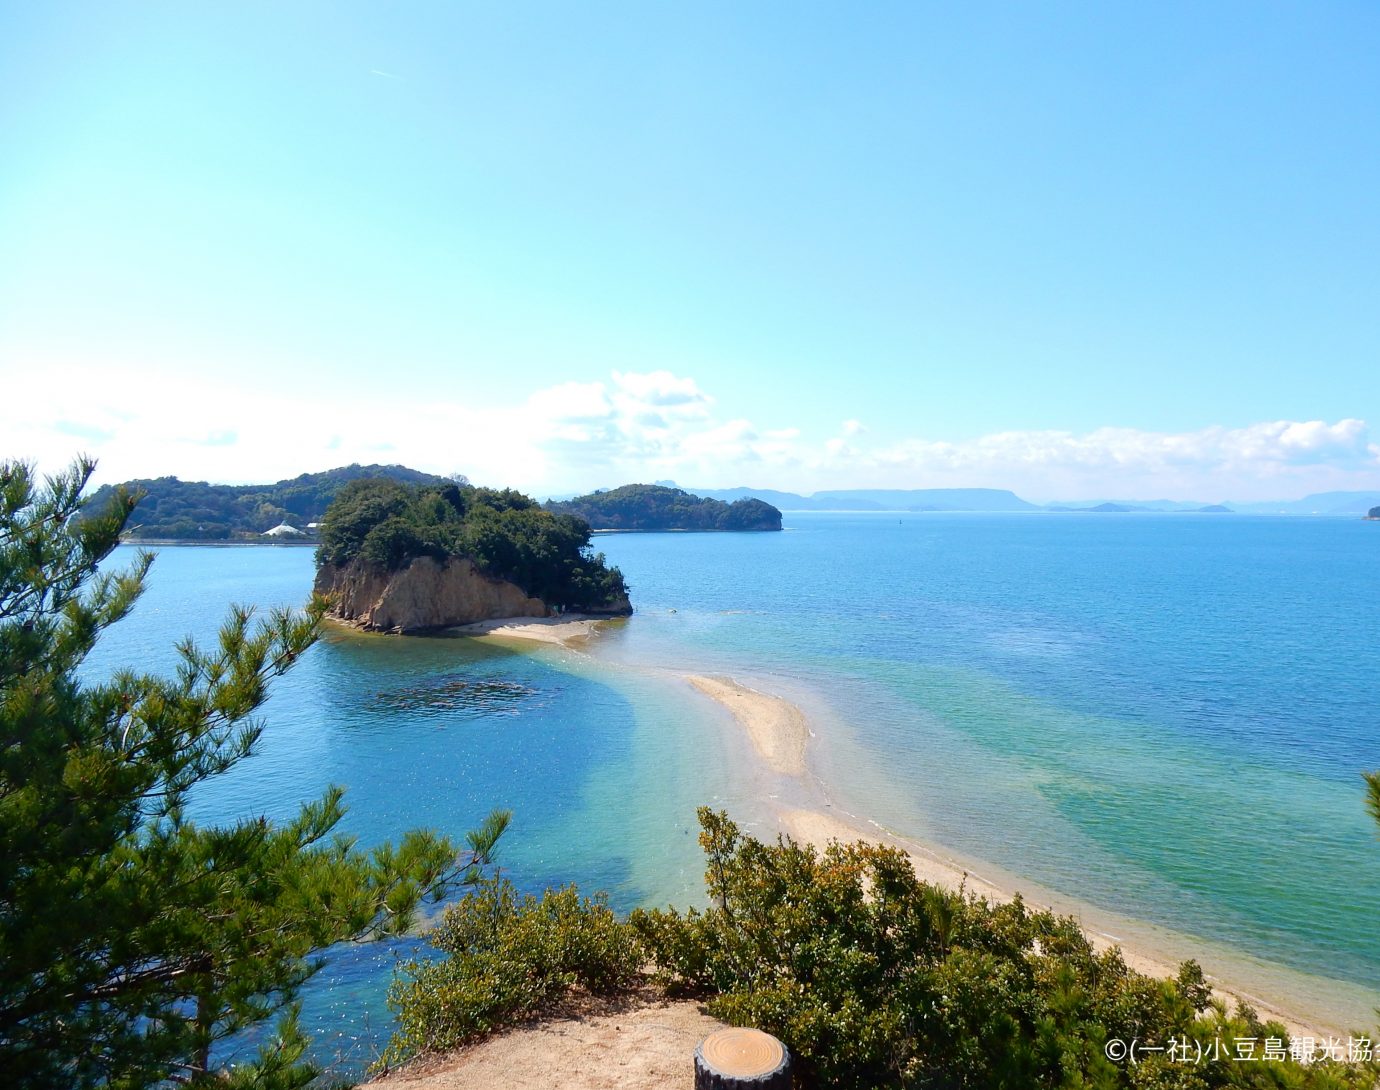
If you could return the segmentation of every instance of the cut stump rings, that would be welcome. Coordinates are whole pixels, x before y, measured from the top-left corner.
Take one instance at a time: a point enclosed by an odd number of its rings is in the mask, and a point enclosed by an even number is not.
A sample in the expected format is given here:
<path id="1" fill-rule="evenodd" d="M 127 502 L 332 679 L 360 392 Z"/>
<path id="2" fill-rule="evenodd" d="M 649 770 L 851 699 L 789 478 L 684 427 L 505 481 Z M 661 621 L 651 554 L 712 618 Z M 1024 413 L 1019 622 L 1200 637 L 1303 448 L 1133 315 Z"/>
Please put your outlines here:
<path id="1" fill-rule="evenodd" d="M 787 1049 L 774 1037 L 759 1030 L 744 1028 L 726 1028 L 709 1035 L 697 1048 L 694 1056 L 695 1090 L 787 1090 L 791 1087 L 790 1058 Z"/>

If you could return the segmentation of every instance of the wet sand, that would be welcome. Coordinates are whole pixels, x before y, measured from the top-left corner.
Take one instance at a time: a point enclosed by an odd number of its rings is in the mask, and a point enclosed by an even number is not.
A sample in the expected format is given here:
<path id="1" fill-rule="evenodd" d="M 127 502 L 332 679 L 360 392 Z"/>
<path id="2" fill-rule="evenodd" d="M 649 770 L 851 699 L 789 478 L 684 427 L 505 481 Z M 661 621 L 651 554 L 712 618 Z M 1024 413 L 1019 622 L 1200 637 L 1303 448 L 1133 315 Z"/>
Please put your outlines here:
<path id="1" fill-rule="evenodd" d="M 792 839 L 822 848 L 831 840 L 885 843 L 905 851 L 921 880 L 953 891 L 961 889 L 999 904 L 1011 900 L 1019 888 L 1028 904 L 1066 914 L 1070 907 L 1064 898 L 1049 898 L 1006 875 L 991 878 L 1000 868 L 959 862 L 943 850 L 819 808 L 774 806 L 778 830 Z M 805 714 L 789 701 L 739 683 L 730 678 L 689 675 L 685 678 L 700 692 L 727 709 L 752 742 L 753 748 L 772 771 L 801 781 L 808 796 L 806 750 L 810 732 Z M 1293 1009 L 1287 998 L 1262 997 L 1260 988 L 1246 989 L 1203 965 L 1216 996 L 1232 1008 L 1245 1000 L 1263 1017 L 1283 1022 L 1291 1035 L 1323 1038 L 1333 1034 L 1345 1039 L 1347 1026 Z M 1181 960 L 1158 949 L 1103 932 L 1087 924 L 1083 912 L 1077 912 L 1085 932 L 1098 950 L 1119 946 L 1126 964 L 1133 969 L 1156 978 L 1176 975 Z"/>
<path id="2" fill-rule="evenodd" d="M 805 753 L 810 734 L 805 716 L 795 705 L 778 697 L 752 689 L 729 678 L 688 675 L 686 680 L 699 691 L 727 708 L 747 734 L 757 754 L 772 771 L 788 776 L 801 777 L 806 774 Z"/>
<path id="3" fill-rule="evenodd" d="M 449 632 L 460 635 L 524 640 L 576 648 L 595 635 L 598 625 L 611 620 L 580 614 L 567 614 L 559 617 L 503 618 L 454 627 Z"/>
<path id="4" fill-rule="evenodd" d="M 729 677 L 680 674 L 685 682 L 729 713 L 766 771 L 799 789 L 788 792 L 800 805 L 764 800 L 779 832 L 800 842 L 822 847 L 831 840 L 884 842 L 905 851 L 921 880 L 952 890 L 962 889 L 995 902 L 1009 901 L 1019 889 L 1028 903 L 1075 916 L 1098 949 L 1119 946 L 1129 967 L 1158 978 L 1176 974 L 1179 963 L 1190 955 L 1200 960 L 1217 996 L 1233 1006 L 1244 999 L 1263 1016 L 1283 1022 L 1293 1036 L 1347 1036 L 1343 1018 L 1322 1016 L 1318 1011 L 1332 1009 L 1324 997 L 1328 982 L 1318 977 L 1309 1002 L 1300 999 L 1288 985 L 1244 987 L 1232 980 L 1231 965 L 1259 959 L 1205 956 L 1201 951 L 1210 944 L 1086 906 L 1075 899 L 1052 893 L 978 860 L 961 861 L 942 847 L 895 834 L 857 815 L 845 815 L 830 808 L 809 769 L 808 748 L 812 734 L 807 716 L 792 702 Z M 540 642 L 585 651 L 603 619 L 569 615 L 561 618 L 521 618 L 483 622 L 454 630 L 471 636 Z M 1150 933 L 1149 941 L 1127 938 L 1124 933 Z M 1168 953 L 1155 942 L 1162 936 L 1175 954 Z M 1268 963 L 1261 963 L 1263 976 L 1273 979 Z M 1292 970 L 1280 969 L 1278 976 L 1287 981 Z"/>

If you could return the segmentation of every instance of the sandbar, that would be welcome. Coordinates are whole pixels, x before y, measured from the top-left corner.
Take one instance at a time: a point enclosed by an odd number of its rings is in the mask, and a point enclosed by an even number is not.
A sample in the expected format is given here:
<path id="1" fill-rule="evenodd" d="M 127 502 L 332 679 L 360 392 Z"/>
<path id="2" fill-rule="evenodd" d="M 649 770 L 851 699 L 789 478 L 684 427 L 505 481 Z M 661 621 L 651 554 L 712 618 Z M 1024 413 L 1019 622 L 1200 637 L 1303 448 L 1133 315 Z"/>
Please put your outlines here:
<path id="1" fill-rule="evenodd" d="M 999 883 L 946 855 L 942 849 L 874 828 L 869 830 L 822 809 L 777 805 L 772 807 L 779 831 L 793 840 L 823 849 L 830 840 L 884 843 L 904 850 L 921 881 L 954 891 L 962 890 L 994 903 L 1010 902 L 1018 890 L 1013 876 Z M 811 733 L 806 715 L 796 705 L 781 697 L 753 689 L 727 676 L 685 675 L 687 682 L 731 712 L 765 765 L 774 772 L 804 782 L 808 772 L 806 752 Z M 1323 1025 L 1315 1018 L 1303 1017 L 1209 972 L 1214 997 L 1223 1000 L 1230 1009 L 1245 1001 L 1264 1017 L 1284 1023 L 1291 1036 L 1322 1038 L 1339 1033 L 1341 1025 Z M 1159 979 L 1177 975 L 1179 960 L 1080 923 L 1085 933 L 1098 951 L 1118 946 L 1128 968 Z M 1022 894 L 1027 903 L 1067 915 L 1067 906 L 1047 905 L 1028 892 Z"/>
<path id="2" fill-rule="evenodd" d="M 698 690 L 728 709 L 747 734 L 756 752 L 772 771 L 788 776 L 801 777 L 806 773 L 805 752 L 809 736 L 808 724 L 800 709 L 782 698 L 752 689 L 730 678 L 687 675 L 686 680 Z"/>
<path id="3" fill-rule="evenodd" d="M 806 714 L 790 700 L 751 687 L 731 677 L 681 674 L 682 679 L 730 713 L 766 769 L 801 785 L 800 797 L 806 804 L 791 808 L 779 802 L 768 803 L 779 831 L 794 840 L 823 848 L 830 840 L 882 842 L 904 850 L 921 880 L 949 890 L 961 889 L 998 904 L 1011 900 L 1019 889 L 1031 906 L 1048 907 L 1061 914 L 1070 914 L 1069 900 L 1005 872 L 989 877 L 974 871 L 983 867 L 980 861 L 958 862 L 940 847 L 895 834 L 849 814 L 851 821 L 828 811 L 807 763 L 807 750 L 812 734 Z M 582 651 L 602 619 L 569 615 L 559 618 L 522 618 L 483 622 L 455 630 L 471 635 L 537 641 Z M 1244 1000 L 1265 1018 L 1282 1022 L 1292 1036 L 1322 1039 L 1347 1029 L 1339 1023 L 1284 1008 L 1288 998 L 1266 999 L 1213 972 L 1208 964 L 1203 964 L 1215 996 L 1232 1008 Z M 1130 942 L 1087 925 L 1082 908 L 1072 910 L 1097 950 L 1119 947 L 1127 967 L 1155 978 L 1174 977 L 1181 959 L 1155 947 L 1152 933 L 1146 943 Z M 1103 926 L 1137 923 L 1087 908 L 1089 914 Z M 1164 931 L 1170 949 L 1180 944 L 1172 932 Z M 1165 930 L 1148 924 L 1151 933 Z M 1303 1005 L 1318 1010 L 1316 1002 Z"/>
<path id="4" fill-rule="evenodd" d="M 530 617 L 502 618 L 477 622 L 448 629 L 450 633 L 478 637 L 493 637 L 501 639 L 518 639 L 576 648 L 595 634 L 596 626 L 609 619 L 580 614 L 566 614 L 558 617 Z"/>

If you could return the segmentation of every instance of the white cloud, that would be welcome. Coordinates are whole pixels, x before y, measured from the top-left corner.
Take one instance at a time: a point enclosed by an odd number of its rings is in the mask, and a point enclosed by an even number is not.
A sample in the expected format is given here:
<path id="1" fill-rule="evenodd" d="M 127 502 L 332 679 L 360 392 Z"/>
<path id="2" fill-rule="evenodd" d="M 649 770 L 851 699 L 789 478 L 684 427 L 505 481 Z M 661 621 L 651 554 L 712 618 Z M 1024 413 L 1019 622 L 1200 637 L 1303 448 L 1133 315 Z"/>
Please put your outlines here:
<path id="1" fill-rule="evenodd" d="M 1289 487 L 1305 490 L 1380 487 L 1380 449 L 1369 441 L 1365 422 L 1347 418 L 1332 425 L 1322 421 L 1270 421 L 1233 429 L 1217 426 L 1186 432 L 1158 432 L 1108 427 L 1081 434 L 1064 431 L 1017 431 L 996 433 L 965 441 L 945 442 L 907 439 L 876 450 L 862 461 L 920 478 L 964 479 L 969 484 L 991 484 L 998 480 L 1032 495 L 1206 496 L 1290 498 Z"/>
<path id="2" fill-rule="evenodd" d="M 613 372 L 615 396 L 630 402 L 672 409 L 691 415 L 704 415 L 714 400 L 700 390 L 693 379 L 678 377 L 664 370 L 647 373 Z"/>
<path id="3" fill-rule="evenodd" d="M 487 408 L 455 401 L 333 393 L 311 402 L 186 375 L 175 376 L 53 368 L 16 370 L 0 408 L 1 455 L 35 458 L 46 471 L 59 468 L 79 449 L 98 456 L 104 481 L 173 474 L 189 479 L 262 482 L 351 462 L 398 462 L 437 472 L 460 471 L 483 483 L 509 484 L 543 494 L 670 477 L 690 486 L 758 485 L 807 492 L 825 488 L 979 486 L 1010 488 L 1033 500 L 1086 497 L 1228 499 L 1285 499 L 1331 488 L 1380 488 L 1380 451 L 1362 420 L 1267 421 L 1236 428 L 1213 426 L 1178 433 L 1107 427 L 1081 433 L 1061 430 L 1000 431 L 961 440 L 881 437 L 850 417 L 833 436 L 717 412 L 717 402 L 692 379 L 666 371 L 614 372 L 604 381 L 571 381 L 535 391 L 519 404 Z M 53 388 L 65 391 L 59 404 L 50 396 Z"/>

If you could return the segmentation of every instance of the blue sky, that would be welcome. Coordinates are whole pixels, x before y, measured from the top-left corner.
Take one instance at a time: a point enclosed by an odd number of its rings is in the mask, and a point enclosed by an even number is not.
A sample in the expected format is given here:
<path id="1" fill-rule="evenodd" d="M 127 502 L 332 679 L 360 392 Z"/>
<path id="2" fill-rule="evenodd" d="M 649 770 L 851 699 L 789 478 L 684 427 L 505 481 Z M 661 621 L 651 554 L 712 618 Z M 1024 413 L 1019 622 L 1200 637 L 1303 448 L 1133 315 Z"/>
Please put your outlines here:
<path id="1" fill-rule="evenodd" d="M 484 4 L 5 4 L 0 15 L 0 211 L 0 453 L 58 466 L 79 448 L 100 456 L 105 479 L 167 473 L 222 481 L 274 478 L 352 461 L 395 461 L 540 491 L 567 491 L 640 479 L 789 488 L 993 485 L 1034 497 L 1284 498 L 1327 488 L 1380 488 L 1380 451 L 1368 423 L 1380 421 L 1380 9 L 1373 4 Z"/>

